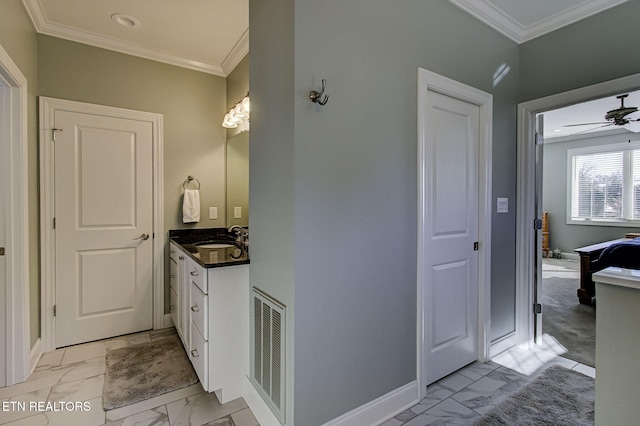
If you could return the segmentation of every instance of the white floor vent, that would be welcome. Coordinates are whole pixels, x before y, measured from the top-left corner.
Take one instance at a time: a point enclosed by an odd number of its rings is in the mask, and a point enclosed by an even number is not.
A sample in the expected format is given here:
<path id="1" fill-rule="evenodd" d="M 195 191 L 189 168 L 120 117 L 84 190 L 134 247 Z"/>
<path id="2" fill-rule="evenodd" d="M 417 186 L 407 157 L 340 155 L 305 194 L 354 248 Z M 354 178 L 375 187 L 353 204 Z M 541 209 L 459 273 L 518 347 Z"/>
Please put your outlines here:
<path id="1" fill-rule="evenodd" d="M 251 380 L 282 424 L 285 420 L 285 306 L 253 286 L 252 297 L 252 320 L 251 359 Z"/>

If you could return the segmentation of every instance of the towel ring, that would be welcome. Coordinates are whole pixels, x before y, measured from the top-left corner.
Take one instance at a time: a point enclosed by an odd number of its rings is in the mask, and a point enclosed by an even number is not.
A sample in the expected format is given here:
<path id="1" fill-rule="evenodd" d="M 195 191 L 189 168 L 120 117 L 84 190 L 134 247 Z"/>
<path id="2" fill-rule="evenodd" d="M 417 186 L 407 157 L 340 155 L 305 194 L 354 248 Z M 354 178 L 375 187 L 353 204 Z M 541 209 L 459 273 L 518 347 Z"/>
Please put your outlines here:
<path id="1" fill-rule="evenodd" d="M 183 189 L 186 189 L 186 185 L 194 181 L 197 183 L 197 187 L 196 189 L 200 190 L 200 182 L 198 179 L 191 175 L 189 175 L 185 181 L 183 183 Z"/>

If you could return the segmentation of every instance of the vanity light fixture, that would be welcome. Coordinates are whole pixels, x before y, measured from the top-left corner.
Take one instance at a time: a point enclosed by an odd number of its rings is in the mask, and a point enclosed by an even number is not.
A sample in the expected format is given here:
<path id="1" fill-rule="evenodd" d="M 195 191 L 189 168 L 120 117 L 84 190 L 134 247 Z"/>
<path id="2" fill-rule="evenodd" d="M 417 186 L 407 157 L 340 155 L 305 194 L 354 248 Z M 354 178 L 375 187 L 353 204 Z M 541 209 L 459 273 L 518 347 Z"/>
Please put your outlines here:
<path id="1" fill-rule="evenodd" d="M 249 93 L 247 93 L 245 97 L 235 104 L 224 117 L 222 124 L 223 127 L 228 128 L 235 128 L 237 127 L 246 121 L 249 122 L 250 112 L 250 106 Z"/>

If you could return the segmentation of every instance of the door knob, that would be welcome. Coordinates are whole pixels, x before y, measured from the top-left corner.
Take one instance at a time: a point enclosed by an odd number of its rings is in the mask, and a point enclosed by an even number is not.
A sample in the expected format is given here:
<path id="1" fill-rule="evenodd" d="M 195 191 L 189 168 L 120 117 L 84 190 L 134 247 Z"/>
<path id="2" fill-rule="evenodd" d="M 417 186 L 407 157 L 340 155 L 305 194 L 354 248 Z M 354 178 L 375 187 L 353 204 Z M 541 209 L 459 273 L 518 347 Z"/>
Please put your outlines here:
<path id="1" fill-rule="evenodd" d="M 133 240 L 145 240 L 149 239 L 149 234 L 143 233 L 144 234 L 140 234 L 142 235 L 136 238 L 133 238 Z"/>

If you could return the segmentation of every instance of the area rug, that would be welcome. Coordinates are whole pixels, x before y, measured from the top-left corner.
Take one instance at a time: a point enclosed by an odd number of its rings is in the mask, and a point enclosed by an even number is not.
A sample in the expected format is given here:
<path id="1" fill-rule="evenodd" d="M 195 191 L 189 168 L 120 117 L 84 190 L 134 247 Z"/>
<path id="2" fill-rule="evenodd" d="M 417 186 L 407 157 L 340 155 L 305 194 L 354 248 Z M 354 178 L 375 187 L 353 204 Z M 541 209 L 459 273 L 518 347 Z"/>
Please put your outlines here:
<path id="1" fill-rule="evenodd" d="M 578 372 L 558 366 L 551 366 L 538 377 L 498 405 L 474 424 L 478 426 L 501 425 L 528 425 L 532 426 L 545 425 L 561 425 L 565 426 L 594 425 L 595 419 L 594 413 L 595 399 L 595 380 Z"/>
<path id="2" fill-rule="evenodd" d="M 128 405 L 188 386 L 197 382 L 198 378 L 189 360 L 177 335 L 148 343 L 139 344 L 108 351 L 106 357 L 106 372 L 103 390 L 103 409 L 108 410 Z"/>
<path id="3" fill-rule="evenodd" d="M 542 332 L 553 337 L 568 350 L 562 356 L 590 366 L 595 367 L 595 328 L 596 306 L 580 305 L 576 293 L 579 286 L 579 265 L 577 261 L 569 260 L 545 259 L 543 265 Z"/>

